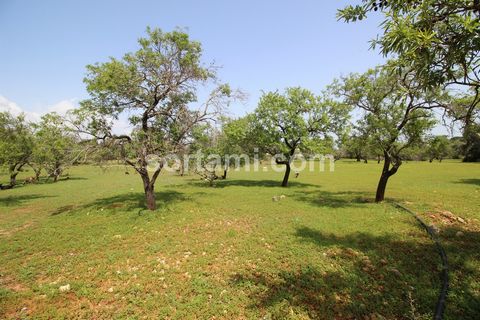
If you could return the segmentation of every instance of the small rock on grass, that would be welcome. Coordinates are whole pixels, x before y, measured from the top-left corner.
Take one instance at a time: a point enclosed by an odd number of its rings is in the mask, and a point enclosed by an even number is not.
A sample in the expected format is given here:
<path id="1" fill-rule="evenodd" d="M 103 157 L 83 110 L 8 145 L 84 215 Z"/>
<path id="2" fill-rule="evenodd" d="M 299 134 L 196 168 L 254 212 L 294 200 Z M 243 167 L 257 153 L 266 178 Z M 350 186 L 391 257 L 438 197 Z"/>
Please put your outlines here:
<path id="1" fill-rule="evenodd" d="M 397 276 L 401 276 L 402 275 L 400 271 L 394 268 L 393 268 L 389 270 Z"/>
<path id="2" fill-rule="evenodd" d="M 439 234 L 440 233 L 440 229 L 435 225 L 433 225 L 433 224 L 429 226 L 430 230 L 435 234 Z"/>
<path id="3" fill-rule="evenodd" d="M 463 237 L 464 235 L 465 234 L 461 231 L 459 231 L 456 233 L 456 237 Z"/>
<path id="4" fill-rule="evenodd" d="M 61 286 L 59 287 L 59 291 L 62 292 L 66 292 L 70 291 L 71 287 L 70 288 L 70 284 L 66 284 L 68 285 Z"/>

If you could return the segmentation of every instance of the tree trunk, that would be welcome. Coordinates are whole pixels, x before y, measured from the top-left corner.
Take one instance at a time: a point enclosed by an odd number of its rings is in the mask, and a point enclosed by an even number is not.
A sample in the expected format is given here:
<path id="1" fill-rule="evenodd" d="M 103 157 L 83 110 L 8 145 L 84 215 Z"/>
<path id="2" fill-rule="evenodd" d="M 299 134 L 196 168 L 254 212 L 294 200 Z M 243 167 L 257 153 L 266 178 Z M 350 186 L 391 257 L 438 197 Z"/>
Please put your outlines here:
<path id="1" fill-rule="evenodd" d="M 41 169 L 34 169 L 35 174 L 35 178 L 37 182 L 39 181 L 41 173 Z"/>
<path id="2" fill-rule="evenodd" d="M 143 182 L 146 204 L 147 209 L 152 210 L 150 211 L 156 210 L 156 203 L 154 187 L 155 180 L 158 175 L 157 171 L 151 178 L 150 178 L 147 171 L 143 170 L 138 172 L 140 173 Z"/>
<path id="3" fill-rule="evenodd" d="M 361 158 L 360 155 L 357 155 L 356 157 L 356 161 L 359 162 L 361 162 Z"/>
<path id="4" fill-rule="evenodd" d="M 227 172 L 228 172 L 226 168 L 225 167 L 224 172 L 222 176 L 222 178 L 224 181 L 227 177 Z"/>
<path id="5" fill-rule="evenodd" d="M 379 155 L 378 154 L 377 163 L 378 164 L 380 164 L 381 160 L 381 156 Z"/>
<path id="6" fill-rule="evenodd" d="M 156 210 L 156 202 L 154 190 L 154 186 L 146 186 L 144 189 L 145 193 L 146 205 L 149 210 Z"/>
<path id="7" fill-rule="evenodd" d="M 13 172 L 15 173 L 11 173 L 10 178 L 10 186 L 12 186 L 12 187 L 16 185 L 16 178 L 19 172 Z"/>
<path id="8" fill-rule="evenodd" d="M 183 177 L 184 175 L 185 166 L 184 161 L 184 159 L 183 156 L 180 162 L 179 169 L 179 175 Z"/>
<path id="9" fill-rule="evenodd" d="M 291 168 L 290 167 L 290 163 L 289 163 L 284 164 L 286 165 L 286 169 L 282 184 L 282 187 L 286 187 L 288 186 L 288 182 Z"/>
<path id="10" fill-rule="evenodd" d="M 368 159 L 366 157 L 364 160 L 365 165 L 366 164 L 368 163 Z"/>
<path id="11" fill-rule="evenodd" d="M 390 157 L 387 155 L 385 155 L 384 162 L 384 164 L 382 172 L 377 188 L 375 202 L 380 202 L 384 201 L 385 194 L 386 188 L 390 174 L 389 169 L 391 161 Z"/>

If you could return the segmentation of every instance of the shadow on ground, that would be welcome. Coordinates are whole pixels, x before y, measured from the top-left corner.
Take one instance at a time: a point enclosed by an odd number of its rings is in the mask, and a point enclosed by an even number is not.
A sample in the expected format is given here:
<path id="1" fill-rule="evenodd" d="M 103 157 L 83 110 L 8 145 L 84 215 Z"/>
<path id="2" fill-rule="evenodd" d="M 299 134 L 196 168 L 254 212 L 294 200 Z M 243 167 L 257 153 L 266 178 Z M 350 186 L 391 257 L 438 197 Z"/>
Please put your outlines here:
<path id="1" fill-rule="evenodd" d="M 461 179 L 457 181 L 455 181 L 455 183 L 470 184 L 478 186 L 480 186 L 480 179 L 476 179 L 472 178 L 473 179 Z"/>
<path id="2" fill-rule="evenodd" d="M 39 194 L 31 194 L 27 195 L 12 195 L 2 198 L 0 198 L 0 205 L 3 206 L 15 206 L 23 204 L 28 201 L 36 199 L 43 198 L 55 197 L 55 196 Z M 8 190 L 3 190 L 5 191 L 0 192 L 0 196 L 2 193 Z"/>
<path id="3" fill-rule="evenodd" d="M 222 188 L 238 186 L 241 187 L 281 187 L 282 180 L 249 180 L 239 179 L 237 180 L 228 179 L 224 180 L 219 180 L 215 181 L 215 188 Z M 319 186 L 317 185 L 299 182 L 295 181 L 290 181 L 287 188 L 300 188 L 304 187 L 315 188 L 319 188 Z M 203 187 L 211 187 L 205 181 L 197 179 L 191 179 L 188 184 Z"/>
<path id="4" fill-rule="evenodd" d="M 351 191 L 343 192 L 339 192 L 319 191 L 316 190 L 312 191 L 306 191 L 296 192 L 293 194 L 293 198 L 298 201 L 306 202 L 312 205 L 320 207 L 325 207 L 336 208 L 345 207 L 360 206 L 364 205 L 368 203 L 373 203 L 374 201 L 371 194 L 363 192 L 357 192 Z"/>
<path id="5" fill-rule="evenodd" d="M 51 212 L 52 216 L 70 212 L 76 210 L 81 209 L 104 210 L 108 210 L 115 214 L 118 208 L 120 212 L 139 210 L 139 213 L 146 209 L 145 202 L 145 194 L 140 192 L 138 193 L 131 193 L 98 199 L 92 202 L 82 206 L 69 205 L 61 207 Z M 163 190 L 156 193 L 156 198 L 157 210 L 161 210 L 171 204 L 183 201 L 194 201 L 192 194 L 188 195 L 174 190 Z M 201 194 L 203 193 L 195 193 L 195 195 Z"/>
<path id="6" fill-rule="evenodd" d="M 339 236 L 322 232 L 305 226 L 297 229 L 296 234 L 299 243 L 315 245 L 318 249 L 315 253 L 321 261 L 317 266 L 308 264 L 274 273 L 256 270 L 231 277 L 232 284 L 246 293 L 252 303 L 250 307 L 256 310 L 264 310 L 266 317 L 282 319 L 287 318 L 338 319 L 431 319 L 440 287 L 439 273 L 440 269 L 439 259 L 433 243 L 427 238 L 409 240 L 399 237 L 361 233 Z M 461 240 L 451 237 L 443 241 L 451 262 L 451 296 L 455 295 L 455 305 L 447 304 L 445 319 L 475 319 L 480 312 L 479 285 L 479 270 L 474 268 L 480 263 L 480 253 L 474 249 L 480 242 L 480 234 L 476 232 L 466 232 Z M 444 229 L 446 235 L 454 234 L 460 229 L 454 228 Z M 455 254 L 461 248 L 461 253 Z"/>

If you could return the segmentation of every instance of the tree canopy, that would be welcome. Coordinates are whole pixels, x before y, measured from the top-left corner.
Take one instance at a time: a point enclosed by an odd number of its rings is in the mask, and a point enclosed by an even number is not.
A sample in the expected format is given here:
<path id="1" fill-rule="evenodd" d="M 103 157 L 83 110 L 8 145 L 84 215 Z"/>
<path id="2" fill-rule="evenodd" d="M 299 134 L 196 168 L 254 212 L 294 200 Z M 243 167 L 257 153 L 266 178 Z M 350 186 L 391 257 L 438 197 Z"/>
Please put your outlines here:
<path id="1" fill-rule="evenodd" d="M 10 183 L 8 187 L 13 187 L 16 183 L 16 178 L 18 174 L 27 163 L 32 152 L 33 144 L 31 128 L 29 124 L 25 119 L 23 114 L 15 116 L 7 112 L 0 112 L 0 165 L 3 165 L 7 167 L 10 175 Z"/>
<path id="2" fill-rule="evenodd" d="M 123 153 L 125 162 L 134 168 L 142 177 L 148 208 L 155 209 L 155 201 L 154 184 L 164 164 L 161 159 L 153 172 L 148 171 L 148 155 L 161 157 L 177 150 L 188 138 L 194 125 L 212 118 L 219 108 L 225 105 L 232 90 L 226 85 L 219 85 L 199 108 L 193 110 L 189 105 L 197 102 L 196 91 L 198 86 L 214 82 L 216 77 L 214 65 L 205 66 L 201 61 L 202 49 L 199 42 L 191 40 L 185 32 L 178 30 L 170 32 L 147 28 L 147 37 L 139 39 L 140 49 L 133 53 L 128 53 L 121 59 L 111 58 L 108 62 L 86 66 L 88 73 L 84 80 L 91 98 L 82 102 L 81 107 L 77 112 L 77 123 L 79 130 L 90 134 L 110 146 L 114 145 L 129 150 Z M 131 135 L 116 135 L 112 129 L 114 121 L 126 116 L 133 129 Z"/>
<path id="3" fill-rule="evenodd" d="M 282 185 L 287 187 L 290 170 L 290 165 L 294 158 L 296 150 L 302 145 L 307 145 L 313 138 L 326 138 L 330 135 L 338 135 L 345 127 L 345 121 L 348 117 L 349 109 L 345 106 L 315 95 L 308 90 L 298 87 L 286 88 L 284 95 L 278 92 L 269 92 L 263 94 L 254 113 L 255 132 L 260 148 L 274 156 L 277 164 L 286 165 L 286 170 Z"/>
<path id="4" fill-rule="evenodd" d="M 438 89 L 426 92 L 417 81 L 414 72 L 401 74 L 391 72 L 388 67 L 380 67 L 370 70 L 363 74 L 353 74 L 338 80 L 332 85 L 332 89 L 343 102 L 361 111 L 362 115 L 357 124 L 368 136 L 373 145 L 382 152 L 385 162 L 377 190 L 376 201 L 383 201 L 386 187 L 389 178 L 397 172 L 402 163 L 403 153 L 423 140 L 424 136 L 434 124 L 431 110 L 438 107 L 444 97 L 443 92 Z"/>

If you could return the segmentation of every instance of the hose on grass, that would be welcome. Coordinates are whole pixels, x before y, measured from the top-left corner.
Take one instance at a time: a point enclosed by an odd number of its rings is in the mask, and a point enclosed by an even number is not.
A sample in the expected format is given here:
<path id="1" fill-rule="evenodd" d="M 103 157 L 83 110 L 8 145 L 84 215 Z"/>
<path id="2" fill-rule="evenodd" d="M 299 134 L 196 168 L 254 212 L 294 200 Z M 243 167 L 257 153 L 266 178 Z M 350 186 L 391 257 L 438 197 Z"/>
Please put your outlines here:
<path id="1" fill-rule="evenodd" d="M 448 263 L 447 257 L 446 253 L 444 249 L 441 245 L 438 237 L 432 228 L 425 223 L 416 213 L 405 207 L 397 203 L 393 202 L 394 206 L 407 212 L 411 214 L 419 223 L 426 231 L 434 242 L 438 253 L 441 259 L 442 269 L 440 274 L 441 286 L 435 309 L 433 320 L 442 320 L 445 308 L 448 291 L 449 284 Z"/>

